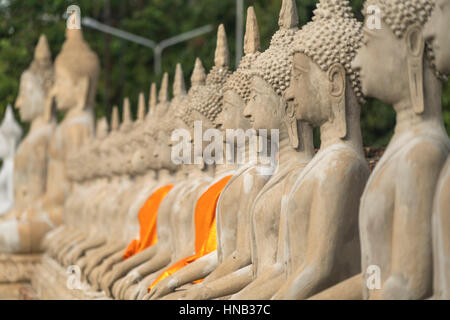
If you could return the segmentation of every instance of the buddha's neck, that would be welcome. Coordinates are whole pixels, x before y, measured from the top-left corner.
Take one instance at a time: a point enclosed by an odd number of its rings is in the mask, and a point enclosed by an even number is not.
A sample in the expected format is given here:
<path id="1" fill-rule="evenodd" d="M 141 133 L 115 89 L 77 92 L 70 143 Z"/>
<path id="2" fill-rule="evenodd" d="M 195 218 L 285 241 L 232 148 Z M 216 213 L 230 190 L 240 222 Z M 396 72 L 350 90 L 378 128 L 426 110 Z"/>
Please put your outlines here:
<path id="1" fill-rule="evenodd" d="M 320 127 L 320 136 L 321 144 L 320 149 L 322 150 L 331 146 L 338 143 L 345 144 L 349 146 L 355 150 L 363 154 L 362 136 L 360 126 L 360 108 L 358 102 L 354 101 L 346 101 L 346 111 L 347 115 L 346 120 L 346 134 L 345 138 L 339 137 L 336 129 L 336 125 L 332 121 L 328 121 Z M 347 116 L 352 113 L 351 117 Z"/>
<path id="2" fill-rule="evenodd" d="M 418 114 L 414 111 L 411 96 L 409 92 L 405 92 L 405 96 L 396 103 L 392 104 L 396 113 L 396 122 L 394 138 L 408 131 L 414 131 L 425 125 L 428 129 L 430 126 L 435 129 L 440 129 L 445 135 L 445 129 L 442 116 L 442 102 L 441 98 L 442 94 L 442 83 L 436 76 L 433 68 L 429 64 L 427 59 L 425 59 L 425 63 L 423 79 L 424 101 L 424 111 L 422 114 Z"/>
<path id="3" fill-rule="evenodd" d="M 215 165 L 215 169 L 214 176 L 217 177 L 221 176 L 227 173 L 227 172 L 231 172 L 236 170 L 238 166 L 236 163 L 236 158 L 235 161 L 228 162 L 226 161 L 226 157 L 224 157 L 223 162 L 223 164 L 217 164 Z M 223 145 L 223 150 L 227 150 L 227 144 L 225 141 Z"/>
<path id="4" fill-rule="evenodd" d="M 299 142 L 301 145 L 299 150 L 292 148 L 291 142 L 287 131 L 283 125 L 280 129 L 279 144 L 279 149 L 278 166 L 283 167 L 289 163 L 293 161 L 298 162 L 306 162 L 310 160 L 314 154 L 314 150 L 312 142 L 305 141 L 307 143 L 304 143 L 304 138 L 308 136 L 308 132 L 302 133 L 303 138 L 299 136 Z M 309 140 L 312 140 L 312 132 L 309 137 Z"/>
<path id="5" fill-rule="evenodd" d="M 30 128 L 30 132 L 32 132 L 46 125 L 46 121 L 43 116 L 37 116 L 32 122 Z"/>

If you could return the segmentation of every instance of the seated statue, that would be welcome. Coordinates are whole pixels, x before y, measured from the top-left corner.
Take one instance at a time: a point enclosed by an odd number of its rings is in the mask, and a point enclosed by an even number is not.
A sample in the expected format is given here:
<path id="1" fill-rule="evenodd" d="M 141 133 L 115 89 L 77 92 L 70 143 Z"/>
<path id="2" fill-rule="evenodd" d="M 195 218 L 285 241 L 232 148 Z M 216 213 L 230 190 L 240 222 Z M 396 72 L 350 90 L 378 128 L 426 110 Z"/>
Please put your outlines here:
<path id="1" fill-rule="evenodd" d="M 81 29 L 67 30 L 66 31 L 66 40 L 59 55 L 55 61 L 55 80 L 50 94 L 55 100 L 58 109 L 66 112 L 64 119 L 57 127 L 49 145 L 49 162 L 47 171 L 46 194 L 38 200 L 22 219 L 20 226 L 21 252 L 38 252 L 42 250 L 41 241 L 47 232 L 61 224 L 63 216 L 64 203 L 71 190 L 71 184 L 66 175 L 65 166 L 69 153 L 80 148 L 93 134 L 94 127 L 92 109 L 95 97 L 99 68 L 98 58 L 91 50 L 83 38 Z"/>
<path id="2" fill-rule="evenodd" d="M 383 156 L 370 176 L 361 201 L 359 218 L 361 246 L 362 274 L 354 276 L 331 290 L 343 297 L 371 299 L 425 299 L 433 295 L 432 206 L 438 179 L 450 149 L 450 143 L 443 124 L 441 103 L 442 85 L 433 66 L 431 50 L 425 42 L 422 29 L 431 15 L 434 1 L 418 1 L 406 0 L 392 1 L 370 0 L 364 5 L 377 5 L 383 13 L 380 29 L 364 27 L 364 42 L 352 64 L 353 69 L 360 75 L 363 94 L 393 105 L 397 118 L 394 134 Z M 377 63 L 381 53 L 383 57 L 383 63 Z"/>
<path id="3" fill-rule="evenodd" d="M 165 277 L 179 268 L 196 260 L 209 253 L 214 245 L 204 250 L 200 250 L 200 244 L 204 243 L 206 232 L 211 232 L 214 224 L 209 209 L 196 214 L 194 206 L 204 193 L 213 193 L 222 187 L 223 181 L 227 175 L 228 170 L 225 166 L 222 172 L 216 172 L 216 178 L 212 181 L 208 170 L 211 166 L 202 164 L 185 166 L 190 172 L 190 176 L 185 183 L 178 183 L 168 195 L 161 204 L 158 214 L 158 222 L 161 216 L 168 216 L 172 220 L 171 229 L 178 231 L 169 231 L 170 240 L 160 246 L 172 245 L 172 254 L 158 251 L 154 258 L 142 265 L 137 267 L 120 281 L 126 286 L 120 292 L 125 292 L 124 299 L 140 298 L 147 294 L 148 288 L 151 284 Z M 214 127 L 214 121 L 221 107 L 221 89 L 229 75 L 228 66 L 228 50 L 224 28 L 220 25 L 218 33 L 218 42 L 216 52 L 215 65 L 206 80 L 206 86 L 199 86 L 193 85 L 189 93 L 188 106 L 182 118 L 186 125 L 191 130 L 191 137 L 194 132 L 194 121 L 201 121 L 203 130 Z M 133 284 L 143 276 L 146 277 L 137 284 Z M 203 231 L 199 234 L 198 227 L 203 225 Z M 208 199 L 204 202 L 215 204 Z M 203 144 L 201 151 L 207 146 Z M 158 225 L 158 239 L 159 237 L 159 223 Z M 172 266 L 167 270 L 167 266 Z"/>
<path id="4" fill-rule="evenodd" d="M 19 111 L 22 122 L 27 122 L 31 123 L 29 132 L 17 149 L 14 159 L 14 206 L 8 215 L 14 218 L 19 217 L 24 213 L 28 206 L 38 200 L 45 193 L 46 181 L 45 183 L 48 161 L 48 147 L 50 138 L 53 133 L 55 126 L 55 121 L 51 118 L 46 120 L 45 109 L 49 102 L 49 93 L 53 79 L 53 69 L 49 47 L 45 36 L 42 34 L 34 52 L 34 58 L 29 68 L 22 74 L 20 83 L 18 96 L 16 101 L 15 106 Z"/>
<path id="5" fill-rule="evenodd" d="M 450 234 L 449 230 L 450 222 L 450 159 L 447 159 L 446 165 L 442 171 L 436 191 L 436 196 L 434 201 L 432 235 L 433 233 L 433 268 L 434 282 L 433 286 L 434 296 L 437 299 L 450 299 Z M 424 32 L 425 38 L 430 44 L 433 50 L 435 57 L 435 65 L 438 71 L 445 75 L 450 75 L 450 40 L 448 31 L 450 26 L 450 5 L 449 1 L 443 0 L 436 0 L 434 11 L 425 27 Z"/>
<path id="6" fill-rule="evenodd" d="M 358 273 L 360 269 L 360 248 L 358 226 L 358 214 L 361 196 L 369 175 L 369 168 L 364 155 L 360 125 L 360 104 L 362 97 L 356 73 L 350 64 L 362 39 L 361 24 L 354 18 L 348 1 L 334 1 L 320 0 L 312 21 L 296 33 L 293 48 L 294 53 L 291 85 L 286 98 L 293 101 L 295 118 L 311 123 L 313 127 L 320 128 L 320 136 L 321 144 L 318 152 L 297 178 L 281 210 L 285 225 L 280 227 L 283 234 L 279 239 L 283 244 L 283 250 L 278 252 L 284 273 L 280 280 L 282 285 L 272 298 L 277 299 L 305 299 Z"/>
<path id="7" fill-rule="evenodd" d="M 221 264 L 219 272 L 230 272 L 241 267 L 236 260 L 238 250 L 247 247 L 249 230 L 248 218 L 251 204 L 261 188 L 267 182 L 267 177 L 260 174 L 255 165 L 246 162 L 239 167 L 222 192 L 217 204 L 217 251 L 199 259 L 162 280 L 151 289 L 149 298 L 156 299 L 163 297 L 178 288 L 207 276 L 201 285 L 206 284 L 212 273 L 216 273 L 215 269 Z M 249 122 L 243 117 L 244 101 L 250 100 L 250 91 L 246 76 L 242 71 L 247 70 L 259 55 L 259 32 L 253 7 L 249 7 L 247 18 L 247 27 L 244 50 L 246 55 L 242 60 L 237 71 L 232 74 L 225 84 L 223 98 L 223 105 L 222 110 L 215 120 L 216 125 L 224 131 L 231 129 L 244 131 L 250 128 Z M 243 151 L 245 157 L 248 151 L 248 144 L 243 146 L 235 143 L 235 136 L 224 135 L 225 141 L 235 153 L 232 161 L 236 161 L 239 153 Z M 175 294 L 182 293 L 184 299 L 187 292 L 179 291 Z M 175 296 L 166 296 L 169 300 Z M 248 136 L 251 143 L 252 135 Z M 245 197 L 241 196 L 244 191 Z"/>
<path id="8" fill-rule="evenodd" d="M 5 116 L 0 127 L 0 160 L 2 161 L 2 165 L 0 168 L 0 217 L 11 209 L 14 205 L 15 200 L 14 197 L 14 156 L 16 148 L 22 135 L 22 131 L 15 119 L 10 105 L 8 105 L 5 114 Z M 1 248 L 8 246 L 8 234 L 8 229 L 9 230 L 14 228 L 14 221 L 2 223 L 0 221 L 0 252 L 4 252 Z M 12 222 L 13 225 L 9 225 Z"/>
<path id="9" fill-rule="evenodd" d="M 203 283 L 187 291 L 183 298 L 192 299 L 210 299 L 228 296 L 239 291 L 252 282 L 253 278 L 251 267 L 252 258 L 251 254 L 252 234 L 257 222 L 255 216 L 255 202 L 264 203 L 257 199 L 273 199 L 264 202 L 265 208 L 258 207 L 258 210 L 263 210 L 273 223 L 278 223 L 277 216 L 279 211 L 276 207 L 281 205 L 281 193 L 289 171 L 294 169 L 312 157 L 312 133 L 306 130 L 300 134 L 305 133 L 306 140 L 299 144 L 299 135 L 297 123 L 287 126 L 285 115 L 286 102 L 282 97 L 288 83 L 291 63 L 287 52 L 297 25 L 295 1 L 283 1 L 282 9 L 280 15 L 280 29 L 274 36 L 268 50 L 257 57 L 251 64 L 250 70 L 238 70 L 243 72 L 241 82 L 237 86 L 233 86 L 237 92 L 247 90 L 245 100 L 241 102 L 243 115 L 249 119 L 253 129 L 279 130 L 279 143 L 281 150 L 277 150 L 279 158 L 275 172 L 261 172 L 259 165 L 253 165 L 249 172 L 255 183 L 256 194 L 250 196 L 251 202 L 240 200 L 246 209 L 245 215 L 241 213 L 238 222 L 238 236 L 235 241 L 239 241 L 239 246 L 236 245 L 235 251 L 213 272 L 207 277 Z M 221 206 L 225 201 L 228 195 L 227 190 L 233 186 L 233 179 L 228 188 L 224 190 L 223 199 L 219 206 L 218 215 L 223 210 Z M 224 97 L 226 102 L 232 96 L 227 89 Z M 268 235 L 268 242 L 273 242 L 274 237 Z M 264 177 L 268 182 L 257 181 Z M 295 125 L 295 131 L 288 133 Z M 226 221 L 232 221 L 232 217 L 228 217 Z M 224 112 L 222 117 L 228 117 Z M 167 298 L 177 298 L 173 295 Z M 277 229 L 276 224 L 273 229 Z"/>

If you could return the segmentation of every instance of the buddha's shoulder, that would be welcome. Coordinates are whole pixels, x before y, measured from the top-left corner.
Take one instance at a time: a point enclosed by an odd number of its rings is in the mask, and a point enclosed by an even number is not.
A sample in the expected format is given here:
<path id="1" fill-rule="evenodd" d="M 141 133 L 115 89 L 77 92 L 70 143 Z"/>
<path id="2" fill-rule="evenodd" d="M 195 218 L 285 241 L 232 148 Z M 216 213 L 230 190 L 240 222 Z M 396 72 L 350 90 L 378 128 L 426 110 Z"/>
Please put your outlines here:
<path id="1" fill-rule="evenodd" d="M 424 137 L 411 141 L 400 155 L 400 161 L 406 165 L 414 166 L 415 167 L 423 165 L 438 163 L 443 163 L 446 159 L 448 155 L 449 149 L 449 145 L 448 141 L 444 137 L 440 139 Z"/>

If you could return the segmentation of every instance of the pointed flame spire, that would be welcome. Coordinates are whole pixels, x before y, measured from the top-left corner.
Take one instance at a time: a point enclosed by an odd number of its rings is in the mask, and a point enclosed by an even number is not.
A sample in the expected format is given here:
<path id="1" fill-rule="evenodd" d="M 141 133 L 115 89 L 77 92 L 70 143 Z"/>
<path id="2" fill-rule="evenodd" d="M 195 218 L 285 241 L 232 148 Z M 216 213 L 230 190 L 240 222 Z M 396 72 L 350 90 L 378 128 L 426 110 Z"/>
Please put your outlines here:
<path id="1" fill-rule="evenodd" d="M 230 58 L 227 41 L 226 32 L 223 24 L 221 24 L 218 29 L 217 40 L 217 44 L 215 54 L 215 66 L 220 67 L 228 67 L 230 62 Z"/>
<path id="2" fill-rule="evenodd" d="M 161 103 L 168 102 L 169 98 L 168 92 L 169 78 L 167 71 L 166 73 L 164 73 L 164 74 L 158 98 L 160 104 Z"/>
<path id="3" fill-rule="evenodd" d="M 206 73 L 201 60 L 198 58 L 196 58 L 195 66 L 191 77 L 191 85 L 192 87 L 202 85 L 204 85 L 206 77 Z"/>
<path id="4" fill-rule="evenodd" d="M 125 124 L 131 123 L 132 122 L 131 117 L 130 102 L 128 97 L 127 96 L 124 100 L 123 109 L 122 123 Z"/>
<path id="5" fill-rule="evenodd" d="M 157 88 L 155 83 L 152 83 L 151 86 L 150 90 L 149 103 L 149 108 L 148 113 L 151 114 L 156 106 L 158 102 L 157 99 Z"/>
<path id="6" fill-rule="evenodd" d="M 119 107 L 115 106 L 113 108 L 111 120 L 111 131 L 115 131 L 118 130 L 119 126 L 119 113 L 118 108 Z"/>
<path id="7" fill-rule="evenodd" d="M 101 118 L 97 120 L 96 137 L 98 139 L 102 139 L 107 136 L 108 130 L 108 126 L 107 119 L 104 117 Z"/>
<path id="8" fill-rule="evenodd" d="M 252 54 L 258 52 L 260 49 L 260 36 L 258 24 L 256 15 L 253 6 L 250 6 L 247 11 L 247 15 L 246 30 L 244 41 L 244 54 Z"/>
<path id="9" fill-rule="evenodd" d="M 176 67 L 176 71 L 175 76 L 173 87 L 173 92 L 174 96 L 176 96 L 185 95 L 186 93 L 185 83 L 184 80 L 184 76 L 181 64 L 179 62 Z"/>
<path id="10" fill-rule="evenodd" d="M 278 23 L 281 29 L 289 29 L 297 27 L 299 22 L 298 15 L 297 7 L 296 4 L 296 0 L 283 0 Z"/>
<path id="11" fill-rule="evenodd" d="M 137 119 L 140 121 L 144 120 L 146 112 L 145 99 L 144 93 L 141 92 L 139 95 L 138 110 L 138 111 Z"/>
<path id="12" fill-rule="evenodd" d="M 40 64 L 51 64 L 51 54 L 46 36 L 45 35 L 41 35 L 40 37 L 37 45 L 34 52 L 34 59 L 35 61 L 39 61 Z"/>

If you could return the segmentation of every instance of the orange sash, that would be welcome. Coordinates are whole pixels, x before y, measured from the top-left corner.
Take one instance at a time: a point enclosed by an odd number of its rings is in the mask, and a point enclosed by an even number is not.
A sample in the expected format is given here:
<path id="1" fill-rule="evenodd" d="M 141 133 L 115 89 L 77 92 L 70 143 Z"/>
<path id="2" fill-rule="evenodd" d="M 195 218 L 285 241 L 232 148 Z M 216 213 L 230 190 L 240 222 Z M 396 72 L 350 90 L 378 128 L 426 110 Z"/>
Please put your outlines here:
<path id="1" fill-rule="evenodd" d="M 195 254 L 187 258 L 180 260 L 165 270 L 153 283 L 149 288 L 149 291 L 160 281 L 173 274 L 187 265 L 212 252 L 217 250 L 216 214 L 216 206 L 220 195 L 223 190 L 232 176 L 227 176 L 208 188 L 208 190 L 198 199 L 195 210 Z"/>
<path id="2" fill-rule="evenodd" d="M 133 240 L 127 248 L 123 257 L 123 261 L 157 243 L 157 215 L 160 204 L 173 187 L 173 185 L 167 185 L 158 189 L 152 193 L 140 210 L 138 216 L 140 227 L 140 236 L 139 240 Z"/>

